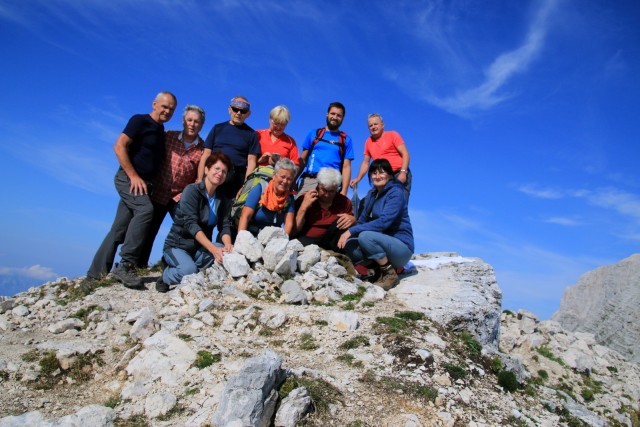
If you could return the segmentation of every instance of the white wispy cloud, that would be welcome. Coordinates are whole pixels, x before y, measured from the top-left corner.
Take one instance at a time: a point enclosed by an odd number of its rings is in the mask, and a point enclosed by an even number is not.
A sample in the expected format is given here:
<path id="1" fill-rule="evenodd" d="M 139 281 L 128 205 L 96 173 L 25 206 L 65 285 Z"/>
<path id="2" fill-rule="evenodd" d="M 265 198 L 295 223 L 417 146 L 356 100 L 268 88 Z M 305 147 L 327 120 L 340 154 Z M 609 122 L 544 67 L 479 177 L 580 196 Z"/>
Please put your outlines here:
<path id="1" fill-rule="evenodd" d="M 454 95 L 446 96 L 438 96 L 432 93 L 427 96 L 427 100 L 434 105 L 452 113 L 465 116 L 472 112 L 486 110 L 513 96 L 503 90 L 505 85 L 518 74 L 527 71 L 543 49 L 549 28 L 550 17 L 556 6 L 557 0 L 545 0 L 541 4 L 531 23 L 527 34 L 522 44 L 517 48 L 499 55 L 488 67 L 484 73 L 484 80 L 479 84 L 471 88 L 458 90 Z"/>
<path id="2" fill-rule="evenodd" d="M 15 276 L 28 278 L 32 279 L 45 280 L 52 279 L 57 277 L 57 275 L 51 268 L 42 266 L 38 264 L 27 267 L 20 268 L 10 267 L 0 267 L 0 276 Z"/>
<path id="3" fill-rule="evenodd" d="M 560 225 L 572 227 L 579 226 L 583 225 L 583 222 L 577 220 L 572 218 L 562 217 L 550 217 L 552 218 L 548 218 L 543 222 Z"/>
<path id="4" fill-rule="evenodd" d="M 592 191 L 584 191 L 580 193 L 580 197 L 584 197 L 587 201 L 593 205 L 609 209 L 612 209 L 623 215 L 631 217 L 640 220 L 640 195 L 627 192 L 614 188 L 603 188 Z"/>
<path id="5" fill-rule="evenodd" d="M 551 200 L 568 199 L 585 201 L 587 205 L 615 212 L 625 218 L 631 219 L 626 223 L 618 221 L 612 221 L 622 227 L 626 227 L 625 232 L 611 231 L 612 234 L 622 238 L 636 240 L 633 236 L 638 236 L 638 227 L 640 223 L 640 195 L 614 187 L 605 187 L 593 189 L 580 188 L 576 189 L 565 189 L 546 187 L 531 183 L 518 186 L 517 191 L 535 198 Z M 567 226 L 578 226 L 585 225 L 585 221 L 561 216 L 544 219 L 544 222 Z"/>
<path id="6" fill-rule="evenodd" d="M 560 190 L 551 188 L 541 188 L 534 184 L 526 184 L 518 187 L 518 191 L 528 195 L 536 198 L 547 199 L 560 199 L 565 196 L 564 192 Z"/>

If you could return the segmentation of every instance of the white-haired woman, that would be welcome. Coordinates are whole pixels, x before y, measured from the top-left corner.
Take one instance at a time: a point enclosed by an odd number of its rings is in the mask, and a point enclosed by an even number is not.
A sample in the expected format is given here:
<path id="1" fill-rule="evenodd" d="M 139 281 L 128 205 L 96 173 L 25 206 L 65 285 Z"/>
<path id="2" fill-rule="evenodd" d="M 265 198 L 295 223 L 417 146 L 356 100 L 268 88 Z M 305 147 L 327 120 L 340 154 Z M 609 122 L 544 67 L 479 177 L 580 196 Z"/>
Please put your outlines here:
<path id="1" fill-rule="evenodd" d="M 238 231 L 247 230 L 256 236 L 262 228 L 268 226 L 281 227 L 284 223 L 284 230 L 289 236 L 295 229 L 294 199 L 291 190 L 296 175 L 297 167 L 290 159 L 282 158 L 275 164 L 273 178 L 262 192 L 262 185 L 256 185 L 248 194 L 240 215 L 238 226 Z"/>
<path id="2" fill-rule="evenodd" d="M 285 158 L 289 159 L 297 166 L 300 158 L 296 141 L 284 131 L 290 119 L 290 113 L 286 106 L 280 105 L 273 108 L 270 113 L 269 128 L 257 131 L 261 149 L 261 155 L 257 162 L 261 166 L 273 165 L 281 158 Z"/>
<path id="3" fill-rule="evenodd" d="M 320 168 L 316 178 L 318 182 L 316 188 L 308 191 L 296 200 L 296 219 L 297 233 L 296 237 L 304 246 L 315 244 L 325 249 L 339 251 L 337 243 L 343 231 L 355 224 L 356 220 L 352 214 L 353 208 L 350 200 L 339 192 L 339 188 L 342 183 L 342 176 L 335 168 Z"/>

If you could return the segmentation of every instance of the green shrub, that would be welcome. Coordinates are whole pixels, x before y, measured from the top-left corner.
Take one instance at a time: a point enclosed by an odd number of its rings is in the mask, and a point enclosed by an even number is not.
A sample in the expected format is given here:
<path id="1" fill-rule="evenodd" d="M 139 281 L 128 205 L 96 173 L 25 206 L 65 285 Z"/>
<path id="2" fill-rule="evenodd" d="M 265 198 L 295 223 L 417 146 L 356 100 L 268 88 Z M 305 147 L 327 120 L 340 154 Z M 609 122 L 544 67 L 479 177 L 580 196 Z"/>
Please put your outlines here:
<path id="1" fill-rule="evenodd" d="M 455 381 L 459 379 L 462 379 L 466 377 L 468 373 L 467 373 L 466 369 L 463 368 L 457 365 L 451 364 L 444 364 L 443 366 L 446 371 L 453 380 Z"/>
<path id="2" fill-rule="evenodd" d="M 201 350 L 197 352 L 195 361 L 194 361 L 193 365 L 199 369 L 203 369 L 211 365 L 220 361 L 222 357 L 218 354 L 214 355 L 208 351 L 204 350 Z"/>
<path id="3" fill-rule="evenodd" d="M 389 333 L 395 333 L 393 334 L 402 333 L 404 334 L 409 332 L 409 325 L 407 321 L 403 319 L 396 317 L 377 317 L 375 322 L 386 326 Z"/>
<path id="4" fill-rule="evenodd" d="M 537 346 L 536 351 L 543 356 L 551 360 L 556 362 L 562 366 L 566 366 L 563 360 L 562 359 L 555 356 L 548 347 L 543 345 L 543 346 L 538 347 Z"/>
<path id="5" fill-rule="evenodd" d="M 592 390 L 588 388 L 583 388 L 581 391 L 581 395 L 585 402 L 589 402 L 594 400 L 594 394 Z"/>
<path id="6" fill-rule="evenodd" d="M 500 357 L 496 356 L 491 359 L 490 366 L 492 372 L 496 374 L 500 372 L 504 367 L 504 365 Z"/>
<path id="7" fill-rule="evenodd" d="M 59 369 L 60 369 L 60 365 L 55 353 L 55 352 L 51 351 L 46 354 L 40 359 L 39 364 L 41 368 L 40 374 L 45 376 L 49 375 Z"/>
<path id="8" fill-rule="evenodd" d="M 347 350 L 356 348 L 362 346 L 369 346 L 369 341 L 368 337 L 362 335 L 358 335 L 358 336 L 352 338 L 346 341 L 338 347 L 341 349 L 346 350 Z"/>
<path id="9" fill-rule="evenodd" d="M 469 353 L 469 357 L 474 360 L 476 360 L 480 357 L 482 348 L 481 344 L 467 331 L 463 331 L 460 335 L 460 338 L 465 345 Z"/>
<path id="10" fill-rule="evenodd" d="M 379 388 L 389 394 L 396 394 L 400 391 L 405 394 L 413 396 L 427 401 L 434 402 L 438 394 L 436 390 L 429 386 L 419 384 L 404 380 L 400 380 L 395 378 L 382 376 L 378 378 L 374 375 L 372 371 L 366 371 L 360 379 L 360 381 L 373 387 Z"/>
<path id="11" fill-rule="evenodd" d="M 398 312 L 393 315 L 396 317 L 402 319 L 414 321 L 424 320 L 425 318 L 425 314 L 421 312 L 409 311 L 401 311 L 403 312 Z"/>
<path id="12" fill-rule="evenodd" d="M 89 307 L 83 308 L 80 309 L 70 316 L 72 318 L 76 318 L 81 320 L 85 322 L 86 323 L 87 322 L 87 318 L 90 313 L 94 311 L 98 311 L 102 310 L 102 308 L 96 305 L 90 305 Z"/>
<path id="13" fill-rule="evenodd" d="M 36 349 L 32 349 L 27 352 L 21 355 L 21 359 L 26 362 L 35 362 L 40 356 L 40 352 Z"/>
<path id="14" fill-rule="evenodd" d="M 342 393 L 336 388 L 327 382 L 321 379 L 307 378 L 291 376 L 285 380 L 278 391 L 280 399 L 284 399 L 291 391 L 299 387 L 305 387 L 311 398 L 315 420 L 327 420 L 331 416 L 329 410 L 329 405 L 338 402 L 342 402 Z M 329 423 L 323 423 L 319 425 L 325 425 Z"/>
<path id="15" fill-rule="evenodd" d="M 300 342 L 300 349 L 304 350 L 308 350 L 308 351 L 317 349 L 319 347 L 316 343 L 313 337 L 310 333 L 304 333 L 301 335 Z"/>
<path id="16" fill-rule="evenodd" d="M 119 393 L 114 393 L 114 394 L 110 396 L 108 400 L 104 403 L 102 405 L 110 408 L 113 409 L 121 403 L 121 398 Z"/>
<path id="17" fill-rule="evenodd" d="M 504 392 L 509 392 L 513 393 L 519 388 L 519 384 L 517 380 L 516 376 L 513 372 L 504 370 L 498 374 L 498 384 L 506 391 Z"/>
<path id="18" fill-rule="evenodd" d="M 356 302 L 360 300 L 364 295 L 367 289 L 363 286 L 359 286 L 356 293 L 352 294 L 347 294 L 342 296 L 341 301 L 348 302 Z"/>

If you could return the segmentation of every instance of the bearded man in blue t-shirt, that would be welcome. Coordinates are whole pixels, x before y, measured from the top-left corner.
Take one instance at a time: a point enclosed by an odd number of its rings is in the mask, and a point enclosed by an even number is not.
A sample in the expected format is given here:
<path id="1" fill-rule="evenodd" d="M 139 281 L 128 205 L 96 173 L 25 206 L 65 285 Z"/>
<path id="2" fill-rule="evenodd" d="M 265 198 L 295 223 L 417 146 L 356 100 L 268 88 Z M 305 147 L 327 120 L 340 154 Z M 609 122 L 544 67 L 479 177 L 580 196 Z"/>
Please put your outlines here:
<path id="1" fill-rule="evenodd" d="M 346 196 L 351 176 L 351 162 L 354 158 L 352 138 L 339 130 L 346 112 L 344 105 L 339 102 L 334 102 L 329 105 L 327 112 L 325 128 L 311 130 L 307 135 L 302 145 L 302 152 L 300 160 L 300 180 L 298 198 L 308 191 L 316 188 L 318 183 L 316 177 L 321 168 L 326 167 L 337 170 L 342 175 L 342 184 L 340 188 L 340 193 Z"/>

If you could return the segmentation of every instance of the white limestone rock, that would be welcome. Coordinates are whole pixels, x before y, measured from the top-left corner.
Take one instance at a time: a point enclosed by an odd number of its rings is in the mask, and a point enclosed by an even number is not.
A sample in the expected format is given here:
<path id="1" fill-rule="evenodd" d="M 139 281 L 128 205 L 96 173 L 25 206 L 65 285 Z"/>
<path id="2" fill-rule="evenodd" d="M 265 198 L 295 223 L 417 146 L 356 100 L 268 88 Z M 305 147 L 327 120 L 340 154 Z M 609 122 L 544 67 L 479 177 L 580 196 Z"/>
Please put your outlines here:
<path id="1" fill-rule="evenodd" d="M 376 285 L 370 284 L 366 284 L 366 290 L 364 294 L 359 303 L 361 304 L 368 303 L 374 303 L 383 300 L 386 294 L 386 292 L 380 287 Z"/>
<path id="2" fill-rule="evenodd" d="M 285 399 L 283 399 L 276 414 L 275 421 L 275 426 L 291 427 L 295 427 L 311 406 L 311 399 L 306 388 L 304 387 L 298 387 L 290 392 Z"/>
<path id="3" fill-rule="evenodd" d="M 560 323 L 566 330 L 592 333 L 600 344 L 613 348 L 634 362 L 640 362 L 640 329 L 637 324 L 640 316 L 640 254 L 635 254 L 614 264 L 598 268 L 581 276 L 576 284 L 566 289 L 559 308 L 553 315 L 551 319 Z"/>
<path id="4" fill-rule="evenodd" d="M 247 275 L 250 271 L 250 266 L 244 255 L 234 252 L 224 254 L 223 259 L 223 264 L 225 268 L 233 278 L 243 277 Z"/>
<path id="5" fill-rule="evenodd" d="M 20 305 L 15 307 L 11 310 L 12 315 L 16 317 L 25 317 L 29 315 L 30 314 L 30 310 L 24 305 Z"/>
<path id="6" fill-rule="evenodd" d="M 330 287 L 325 287 L 313 293 L 313 300 L 318 302 L 322 304 L 327 304 L 331 302 L 341 300 L 341 296 L 334 289 Z"/>
<path id="7" fill-rule="evenodd" d="M 359 318 L 356 312 L 348 311 L 335 311 L 327 314 L 327 319 L 328 325 L 331 329 L 344 332 L 357 330 L 359 326 Z"/>
<path id="8" fill-rule="evenodd" d="M 265 268 L 270 271 L 274 271 L 280 260 L 284 257 L 287 251 L 288 238 L 273 238 L 267 243 L 263 252 L 263 259 Z"/>
<path id="9" fill-rule="evenodd" d="M 263 246 L 248 230 L 239 231 L 234 244 L 234 251 L 244 256 L 249 262 L 253 263 L 259 261 L 262 257 Z"/>
<path id="10" fill-rule="evenodd" d="M 144 312 L 141 317 L 137 319 L 131 328 L 129 334 L 132 339 L 142 342 L 154 334 L 160 328 L 155 317 L 153 314 L 153 311 L 149 310 Z"/>
<path id="11" fill-rule="evenodd" d="M 320 248 L 316 245 L 307 245 L 297 259 L 297 263 L 298 269 L 301 273 L 305 273 L 316 264 L 320 261 L 321 257 L 321 253 Z"/>
<path id="12" fill-rule="evenodd" d="M 287 320 L 287 315 L 285 311 L 281 309 L 270 309 L 272 310 L 265 311 L 261 313 L 259 318 L 259 322 L 264 325 L 271 329 L 277 329 L 281 327 Z"/>
<path id="13" fill-rule="evenodd" d="M 145 400 L 145 415 L 150 418 L 156 418 L 163 415 L 167 414 L 170 410 L 174 408 L 177 402 L 177 399 L 175 395 L 169 392 L 164 392 L 162 393 L 149 395 Z"/>
<path id="14" fill-rule="evenodd" d="M 308 304 L 307 294 L 298 283 L 294 280 L 286 280 L 281 287 L 282 296 L 281 300 L 288 304 Z"/>
<path id="15" fill-rule="evenodd" d="M 411 309 L 425 313 L 431 319 L 452 330 L 467 330 L 484 346 L 498 347 L 502 293 L 496 281 L 495 274 L 491 266 L 476 258 L 458 260 L 436 264 L 435 268 L 418 267 L 418 274 L 403 278 L 398 286 L 389 291 Z"/>
<path id="16" fill-rule="evenodd" d="M 175 385 L 189 368 L 196 359 L 196 353 L 182 340 L 174 336 L 168 331 L 163 329 L 147 339 L 143 343 L 144 348 L 128 364 L 126 370 L 136 381 L 150 382 L 160 379 L 163 384 Z"/>
<path id="17" fill-rule="evenodd" d="M 274 273 L 283 276 L 290 276 L 296 273 L 297 263 L 297 251 L 287 250 L 280 260 L 279 260 L 274 268 Z"/>
<path id="18" fill-rule="evenodd" d="M 34 411 L 23 414 L 19 416 L 11 416 L 0 419 L 0 427 L 23 427 L 27 426 L 40 427 L 78 427 L 82 426 L 111 427 L 116 417 L 116 413 L 113 409 L 99 405 L 91 405 L 81 408 L 77 413 L 69 415 L 56 419 L 45 419 L 39 411 Z"/>
<path id="19" fill-rule="evenodd" d="M 271 240 L 276 239 L 284 239 L 288 240 L 288 236 L 281 227 L 274 227 L 270 226 L 264 228 L 259 232 L 257 237 L 259 242 L 266 247 Z"/>
<path id="20" fill-rule="evenodd" d="M 153 318 L 156 317 L 155 311 L 153 307 L 142 307 L 144 308 L 129 311 L 126 316 L 125 321 L 126 323 L 133 324 L 138 320 L 145 317 L 149 317 Z"/>
<path id="21" fill-rule="evenodd" d="M 83 321 L 79 319 L 75 318 L 68 318 L 49 326 L 48 331 L 54 334 L 60 334 L 73 329 L 82 329 L 85 325 Z"/>
<path id="22" fill-rule="evenodd" d="M 282 358 L 267 348 L 259 357 L 249 358 L 239 372 L 228 381 L 220 397 L 220 402 L 211 420 L 213 425 L 228 426 L 233 425 L 267 427 L 270 423 L 277 401 L 277 387 L 284 379 L 285 372 L 281 369 Z"/>

